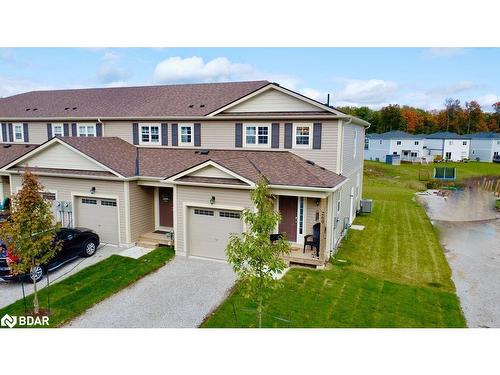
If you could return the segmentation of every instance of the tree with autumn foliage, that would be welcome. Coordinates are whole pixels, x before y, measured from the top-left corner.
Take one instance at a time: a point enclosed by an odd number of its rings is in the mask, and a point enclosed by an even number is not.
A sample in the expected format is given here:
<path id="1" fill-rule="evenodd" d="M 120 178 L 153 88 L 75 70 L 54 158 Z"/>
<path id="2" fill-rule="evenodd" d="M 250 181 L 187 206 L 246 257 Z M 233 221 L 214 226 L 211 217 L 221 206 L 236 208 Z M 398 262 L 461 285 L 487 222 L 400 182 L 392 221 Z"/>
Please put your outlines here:
<path id="1" fill-rule="evenodd" d="M 0 237 L 7 246 L 9 267 L 15 275 L 30 274 L 34 287 L 33 311 L 36 316 L 40 313 L 37 285 L 38 276 L 43 275 L 43 266 L 54 257 L 61 247 L 61 243 L 53 241 L 59 224 L 55 224 L 50 202 L 46 201 L 40 193 L 45 190 L 36 177 L 27 169 L 23 176 L 22 187 L 16 195 L 12 197 L 11 214 L 10 220 L 5 221 L 0 227 Z"/>

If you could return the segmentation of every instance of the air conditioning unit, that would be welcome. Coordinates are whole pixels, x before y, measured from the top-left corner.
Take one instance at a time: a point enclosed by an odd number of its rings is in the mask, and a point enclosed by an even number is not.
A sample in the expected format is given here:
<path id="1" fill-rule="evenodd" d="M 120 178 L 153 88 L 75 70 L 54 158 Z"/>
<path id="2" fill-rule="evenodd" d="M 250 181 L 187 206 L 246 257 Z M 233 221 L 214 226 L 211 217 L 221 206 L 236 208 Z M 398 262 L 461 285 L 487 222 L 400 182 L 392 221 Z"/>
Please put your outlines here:
<path id="1" fill-rule="evenodd" d="M 363 199 L 360 201 L 361 211 L 363 213 L 371 213 L 373 208 L 373 200 L 371 199 Z"/>

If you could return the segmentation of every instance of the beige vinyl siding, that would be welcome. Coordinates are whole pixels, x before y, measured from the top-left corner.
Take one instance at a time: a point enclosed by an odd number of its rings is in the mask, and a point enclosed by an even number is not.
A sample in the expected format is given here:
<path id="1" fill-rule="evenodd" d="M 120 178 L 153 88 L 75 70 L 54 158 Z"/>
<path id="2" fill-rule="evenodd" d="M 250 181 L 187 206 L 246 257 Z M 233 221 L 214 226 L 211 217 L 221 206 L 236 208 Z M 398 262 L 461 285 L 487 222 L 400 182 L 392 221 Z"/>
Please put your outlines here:
<path id="1" fill-rule="evenodd" d="M 39 144 L 43 143 L 48 140 L 47 133 L 47 123 L 35 122 L 37 123 L 29 123 L 28 127 L 29 141 L 28 143 L 33 144 Z"/>
<path id="2" fill-rule="evenodd" d="M 143 234 L 149 232 L 154 231 L 155 227 L 154 222 L 154 187 L 139 186 L 136 181 L 129 182 L 130 212 L 131 243 L 137 241 L 138 237 Z"/>
<path id="3" fill-rule="evenodd" d="M 107 170 L 98 165 L 94 162 L 68 148 L 68 147 L 60 143 L 55 143 L 42 152 L 20 163 L 22 165 L 27 165 L 31 167 L 50 168 L 57 168 L 82 170 L 103 171 Z"/>
<path id="4" fill-rule="evenodd" d="M 108 137 L 118 137 L 130 143 L 133 143 L 133 132 L 132 128 L 133 126 L 133 122 L 117 122 L 109 121 L 103 123 L 103 136 Z"/>
<path id="5" fill-rule="evenodd" d="M 184 211 L 183 207 L 185 202 L 194 203 L 198 203 L 204 205 L 208 204 L 212 196 L 216 197 L 214 207 L 223 206 L 228 206 L 248 208 L 252 207 L 250 191 L 246 190 L 215 188 L 194 187 L 178 185 L 176 188 L 176 205 L 175 209 L 176 219 L 175 237 L 176 251 L 182 253 L 184 250 Z"/>
<path id="6" fill-rule="evenodd" d="M 292 96 L 273 89 L 270 89 L 231 108 L 225 111 L 225 113 L 240 112 L 277 112 L 300 111 L 320 111 L 318 107 L 296 98 Z"/>
<path id="7" fill-rule="evenodd" d="M 311 234 L 312 234 L 312 229 L 313 225 L 317 223 L 316 218 L 316 212 L 319 212 L 319 208 L 316 204 L 316 198 L 307 198 L 306 209 L 305 224 L 305 228 L 304 235 Z"/>
<path id="8" fill-rule="evenodd" d="M 103 197 L 117 199 L 118 204 L 120 228 L 119 233 L 120 243 L 126 244 L 126 232 L 125 204 L 124 183 L 120 181 L 115 181 L 97 180 L 59 177 L 39 176 L 39 180 L 44 187 L 46 191 L 55 192 L 57 201 L 63 201 L 72 202 L 72 193 L 82 196 L 91 196 L 90 191 L 92 187 L 96 187 L 95 197 Z M 11 175 L 11 192 L 16 193 L 21 186 L 22 180 L 22 176 L 18 175 Z M 76 217 L 76 213 L 73 213 L 73 217 Z M 78 226 L 77 221 L 74 225 Z"/>

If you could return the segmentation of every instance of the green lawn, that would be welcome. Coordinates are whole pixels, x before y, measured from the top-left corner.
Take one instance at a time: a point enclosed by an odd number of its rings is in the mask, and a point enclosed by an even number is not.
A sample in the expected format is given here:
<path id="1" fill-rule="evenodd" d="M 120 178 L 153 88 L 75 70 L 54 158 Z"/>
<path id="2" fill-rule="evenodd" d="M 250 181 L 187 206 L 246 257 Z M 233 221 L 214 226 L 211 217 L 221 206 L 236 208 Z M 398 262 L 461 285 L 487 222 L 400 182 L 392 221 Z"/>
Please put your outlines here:
<path id="1" fill-rule="evenodd" d="M 424 209 L 414 201 L 414 192 L 425 187 L 425 182 L 418 181 L 419 169 L 432 170 L 432 166 L 403 165 L 393 166 L 372 162 L 366 162 L 363 197 L 374 199 L 374 210 L 372 214 L 358 216 L 355 223 L 367 226 L 363 231 L 350 230 L 335 258 L 346 262 L 333 261 L 328 270 L 291 269 L 279 282 L 281 287 L 274 291 L 265 308 L 264 326 L 269 327 L 465 327 L 465 322 L 451 277 L 451 272 L 438 240 L 437 234 L 426 215 Z M 240 290 L 237 286 L 231 296 L 204 322 L 203 327 L 256 327 L 255 305 L 241 296 Z M 500 175 L 500 166 L 483 163 L 447 163 L 456 167 L 459 179 L 484 175 Z"/>
<path id="2" fill-rule="evenodd" d="M 97 303 L 107 298 L 155 270 L 161 267 L 175 256 L 173 248 L 161 247 L 137 259 L 114 255 L 100 262 L 88 267 L 50 287 L 50 300 L 51 306 L 50 327 L 57 327 L 76 317 Z M 7 313 L 11 315 L 24 315 L 24 301 L 20 300 L 0 310 L 0 317 Z M 47 309 L 47 289 L 43 288 L 39 293 L 41 308 Z M 31 302 L 32 295 L 28 297 Z"/>

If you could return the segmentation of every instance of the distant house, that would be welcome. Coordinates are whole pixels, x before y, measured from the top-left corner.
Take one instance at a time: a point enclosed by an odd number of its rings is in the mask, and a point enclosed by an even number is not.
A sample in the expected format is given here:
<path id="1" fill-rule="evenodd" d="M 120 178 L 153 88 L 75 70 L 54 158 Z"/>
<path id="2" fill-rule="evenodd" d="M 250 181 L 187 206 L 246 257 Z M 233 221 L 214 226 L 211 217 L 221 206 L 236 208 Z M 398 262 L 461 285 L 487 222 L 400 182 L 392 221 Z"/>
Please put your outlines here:
<path id="1" fill-rule="evenodd" d="M 432 160 L 439 156 L 446 160 L 455 161 L 460 161 L 469 158 L 470 136 L 462 136 L 456 133 L 448 132 L 439 132 L 431 134 L 425 136 L 424 149 L 424 154 Z"/>
<path id="2" fill-rule="evenodd" d="M 399 155 L 401 161 L 420 161 L 423 156 L 423 152 L 424 138 L 401 131 L 391 131 L 380 134 L 367 134 L 365 141 L 365 160 L 385 161 L 387 155 Z"/>
<path id="3" fill-rule="evenodd" d="M 483 162 L 491 162 L 494 160 L 500 161 L 500 133 L 486 132 L 483 132 L 470 135 L 471 140 L 470 149 L 470 159 Z"/>

